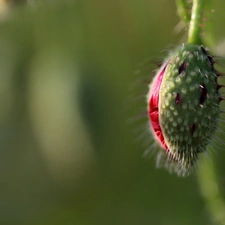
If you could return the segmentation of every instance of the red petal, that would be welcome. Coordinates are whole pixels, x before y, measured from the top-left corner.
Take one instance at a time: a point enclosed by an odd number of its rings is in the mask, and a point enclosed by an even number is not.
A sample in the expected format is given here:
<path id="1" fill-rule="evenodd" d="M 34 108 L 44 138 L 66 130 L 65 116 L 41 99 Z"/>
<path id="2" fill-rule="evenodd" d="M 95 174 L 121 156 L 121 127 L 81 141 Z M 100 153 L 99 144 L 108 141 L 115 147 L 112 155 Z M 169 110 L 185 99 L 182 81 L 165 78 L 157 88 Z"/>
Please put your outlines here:
<path id="1" fill-rule="evenodd" d="M 158 107 L 159 101 L 159 94 L 160 88 L 164 74 L 166 68 L 168 64 L 167 62 L 166 65 L 164 65 L 162 69 L 157 75 L 156 79 L 155 79 L 150 93 L 149 104 L 149 112 L 148 112 L 150 120 L 151 125 L 156 138 L 160 144 L 164 149 L 168 151 L 168 148 L 165 142 L 165 141 L 161 127 L 159 121 L 159 111 Z"/>

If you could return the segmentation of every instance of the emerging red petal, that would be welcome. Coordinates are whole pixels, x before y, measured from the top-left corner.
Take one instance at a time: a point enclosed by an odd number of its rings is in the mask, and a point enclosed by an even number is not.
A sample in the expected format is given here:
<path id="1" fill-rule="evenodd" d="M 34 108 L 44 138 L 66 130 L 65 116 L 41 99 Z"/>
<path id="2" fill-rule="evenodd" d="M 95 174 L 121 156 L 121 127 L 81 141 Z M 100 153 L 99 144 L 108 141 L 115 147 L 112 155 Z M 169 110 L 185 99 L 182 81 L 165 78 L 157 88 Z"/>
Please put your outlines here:
<path id="1" fill-rule="evenodd" d="M 168 61 L 159 72 L 157 75 L 156 79 L 155 79 L 151 89 L 149 100 L 148 104 L 149 106 L 148 112 L 152 129 L 154 133 L 155 137 L 163 148 L 167 151 L 169 151 L 167 145 L 166 145 L 162 130 L 160 125 L 159 118 L 159 110 L 158 106 L 159 102 L 159 94 L 160 88 L 164 74 L 165 71 L 168 64 Z"/>

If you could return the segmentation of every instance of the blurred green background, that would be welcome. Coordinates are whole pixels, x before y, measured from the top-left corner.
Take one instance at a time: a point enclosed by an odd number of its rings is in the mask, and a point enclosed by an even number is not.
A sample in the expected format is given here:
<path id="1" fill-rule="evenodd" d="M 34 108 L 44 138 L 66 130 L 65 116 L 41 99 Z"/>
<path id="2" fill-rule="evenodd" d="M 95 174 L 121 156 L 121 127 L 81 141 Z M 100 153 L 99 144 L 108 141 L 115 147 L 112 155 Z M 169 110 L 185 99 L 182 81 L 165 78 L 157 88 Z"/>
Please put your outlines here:
<path id="1" fill-rule="evenodd" d="M 55 1 L 43 1 L 39 4 L 33 4 L 12 6 L 2 12 L 0 31 L 0 206 L 0 225 L 118 225 L 122 224 L 137 225 L 197 225 L 214 224 L 208 212 L 198 184 L 197 176 L 195 172 L 186 178 L 180 178 L 175 175 L 171 175 L 164 169 L 156 169 L 154 157 L 142 157 L 145 150 L 151 146 L 151 138 L 146 127 L 147 119 L 143 115 L 146 107 L 145 96 L 158 62 L 166 55 L 168 49 L 185 41 L 186 33 L 185 29 L 177 34 L 174 29 L 179 22 L 176 12 L 175 2 L 171 0 L 77 0 L 65 2 Z M 217 54 L 223 57 L 225 31 L 224 26 L 225 16 L 224 12 L 225 2 L 217 0 L 214 5 L 213 21 L 216 41 L 219 45 L 214 49 Z M 225 183 L 223 173 L 225 166 L 223 160 L 225 153 L 222 147 L 213 146 L 207 163 L 213 158 L 220 172 L 219 179 L 223 190 Z M 225 140 L 225 135 L 221 134 L 220 138 Z M 135 120 L 140 116 L 142 120 Z"/>

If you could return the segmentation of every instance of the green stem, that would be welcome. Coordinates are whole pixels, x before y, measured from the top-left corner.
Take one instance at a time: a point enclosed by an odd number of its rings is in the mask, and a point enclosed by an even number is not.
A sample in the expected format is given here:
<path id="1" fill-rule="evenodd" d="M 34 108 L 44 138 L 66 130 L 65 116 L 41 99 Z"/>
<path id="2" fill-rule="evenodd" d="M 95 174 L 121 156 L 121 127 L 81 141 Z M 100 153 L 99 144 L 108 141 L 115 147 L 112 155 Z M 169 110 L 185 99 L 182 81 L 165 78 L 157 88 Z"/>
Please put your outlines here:
<path id="1" fill-rule="evenodd" d="M 193 4 L 192 9 L 191 18 L 189 30 L 188 37 L 188 43 L 193 44 L 202 44 L 201 35 L 201 26 L 203 22 L 203 18 L 204 0 L 193 0 Z"/>

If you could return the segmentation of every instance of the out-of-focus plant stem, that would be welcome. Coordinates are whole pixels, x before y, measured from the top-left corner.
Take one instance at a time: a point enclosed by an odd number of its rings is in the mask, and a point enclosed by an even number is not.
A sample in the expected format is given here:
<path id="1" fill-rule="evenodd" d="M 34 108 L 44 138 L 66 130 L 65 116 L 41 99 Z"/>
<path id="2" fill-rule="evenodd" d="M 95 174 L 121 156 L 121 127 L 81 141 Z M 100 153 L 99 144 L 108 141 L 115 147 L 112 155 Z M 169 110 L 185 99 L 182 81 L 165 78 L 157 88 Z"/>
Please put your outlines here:
<path id="1" fill-rule="evenodd" d="M 212 23 L 211 23 L 209 18 L 214 11 L 212 4 L 212 0 L 193 0 L 191 15 L 190 19 L 188 12 L 188 4 L 187 0 L 176 0 L 179 15 L 181 19 L 185 22 L 190 22 L 188 34 L 188 43 L 200 45 L 203 44 L 203 38 L 205 43 L 213 48 L 215 41 Z M 214 224 L 225 225 L 225 202 L 219 186 L 219 180 L 218 173 L 215 166 L 215 160 L 210 162 L 206 161 L 201 161 L 197 174 L 197 176 L 202 195 L 206 203 L 206 206 L 211 215 Z M 203 35 L 205 35 L 203 32 L 203 27 L 205 32 L 207 32 L 207 37 Z"/>
<path id="2" fill-rule="evenodd" d="M 190 4 L 186 1 L 188 0 L 176 0 L 177 9 L 179 16 L 183 22 L 184 21 L 185 23 L 189 23 L 191 19 L 191 15 L 190 10 L 191 12 Z"/>
<path id="3" fill-rule="evenodd" d="M 204 34 L 205 32 L 204 38 L 204 42 L 205 42 L 207 46 L 214 47 L 216 46 L 215 33 L 216 33 L 214 29 L 214 23 L 212 16 L 214 13 L 213 4 L 213 0 L 207 0 L 205 3 L 205 10 L 204 23 Z"/>
<path id="4" fill-rule="evenodd" d="M 212 224 L 225 225 L 225 202 L 224 202 L 222 194 L 220 190 L 218 179 L 218 174 L 214 164 L 215 162 L 216 161 L 208 162 L 206 160 L 201 162 L 201 164 L 198 171 L 198 179 L 201 191 L 204 198 L 205 199 L 207 208 L 211 214 L 214 223 Z"/>

